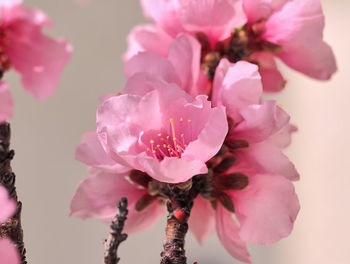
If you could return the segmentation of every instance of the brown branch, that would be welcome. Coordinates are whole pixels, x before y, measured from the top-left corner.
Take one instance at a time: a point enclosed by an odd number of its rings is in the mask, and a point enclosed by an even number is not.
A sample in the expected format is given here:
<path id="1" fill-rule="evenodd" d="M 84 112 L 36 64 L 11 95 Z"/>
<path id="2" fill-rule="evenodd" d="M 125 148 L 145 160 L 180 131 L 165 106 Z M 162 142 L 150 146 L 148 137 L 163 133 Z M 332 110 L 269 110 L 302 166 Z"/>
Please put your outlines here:
<path id="1" fill-rule="evenodd" d="M 185 255 L 185 237 L 188 230 L 188 220 L 193 206 L 193 202 L 198 193 L 197 187 L 199 186 L 197 179 L 200 177 L 195 177 L 187 183 L 177 185 L 167 184 L 167 190 L 163 191 L 168 197 L 167 207 L 168 211 L 166 234 L 163 245 L 164 250 L 161 254 L 161 264 L 187 264 L 187 259 Z"/>
<path id="2" fill-rule="evenodd" d="M 117 251 L 120 244 L 127 239 L 127 234 L 123 233 L 122 234 L 123 230 L 126 219 L 127 219 L 128 211 L 127 209 L 128 203 L 126 198 L 122 198 L 119 202 L 118 206 L 119 212 L 116 216 L 114 220 L 112 222 L 110 228 L 110 234 L 108 240 L 105 241 L 105 250 L 104 263 L 107 264 L 116 264 L 118 263 L 120 259 L 117 255 Z"/>
<path id="3" fill-rule="evenodd" d="M 18 249 L 19 253 L 21 257 L 21 263 L 26 264 L 26 250 L 24 246 L 23 237 L 23 231 L 21 223 L 21 217 L 22 203 L 18 199 L 15 185 L 15 181 L 16 177 L 12 170 L 11 165 L 11 161 L 14 156 L 14 151 L 10 149 L 10 140 L 11 134 L 10 125 L 7 123 L 1 123 L 0 126 L 0 184 L 4 186 L 8 190 L 10 197 L 14 199 L 18 203 L 18 207 L 17 211 L 14 216 L 5 223 L 0 226 L 0 237 L 5 238 L 3 237 L 9 238 L 14 242 Z"/>

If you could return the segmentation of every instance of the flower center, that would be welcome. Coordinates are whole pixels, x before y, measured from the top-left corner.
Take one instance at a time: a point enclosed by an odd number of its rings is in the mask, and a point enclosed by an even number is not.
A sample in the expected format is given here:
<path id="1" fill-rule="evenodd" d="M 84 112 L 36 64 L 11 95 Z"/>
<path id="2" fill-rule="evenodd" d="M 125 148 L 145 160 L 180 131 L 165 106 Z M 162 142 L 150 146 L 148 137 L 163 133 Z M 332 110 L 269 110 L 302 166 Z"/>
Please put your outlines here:
<path id="1" fill-rule="evenodd" d="M 183 153 L 188 145 L 188 142 L 191 142 L 193 139 L 193 133 L 192 120 L 188 120 L 186 121 L 181 117 L 178 122 L 178 126 L 176 126 L 173 118 L 169 118 L 170 128 L 169 126 L 170 135 L 167 133 L 158 133 L 156 138 L 150 140 L 149 147 L 147 147 L 147 152 L 151 155 L 156 159 L 160 161 L 166 157 L 170 157 L 181 158 L 182 153 Z"/>

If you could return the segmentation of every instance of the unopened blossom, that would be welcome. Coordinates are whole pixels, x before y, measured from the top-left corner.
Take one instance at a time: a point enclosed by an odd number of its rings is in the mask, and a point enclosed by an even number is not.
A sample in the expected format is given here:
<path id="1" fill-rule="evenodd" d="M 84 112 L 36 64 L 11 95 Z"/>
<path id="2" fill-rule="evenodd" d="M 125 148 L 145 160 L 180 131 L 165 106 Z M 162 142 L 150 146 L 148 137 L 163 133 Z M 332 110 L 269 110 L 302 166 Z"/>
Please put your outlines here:
<path id="1" fill-rule="evenodd" d="M 281 150 L 289 144 L 291 134 L 295 129 L 289 122 L 290 116 L 273 101 L 260 101 L 262 90 L 261 80 L 257 66 L 246 62 L 240 62 L 232 64 L 224 58 L 218 67 L 214 81 L 213 94 L 212 100 L 214 105 L 224 105 L 231 123 L 228 135 L 221 151 L 216 157 L 209 161 L 208 186 L 195 201 L 189 224 L 198 240 L 202 242 L 215 226 L 219 238 L 223 245 L 233 257 L 250 264 L 250 257 L 246 247 L 247 242 L 262 244 L 271 244 L 290 234 L 299 209 L 299 203 L 293 185 L 291 181 L 300 178 L 294 166 Z M 207 216 L 201 220 L 201 226 L 196 222 L 203 215 Z M 233 212 L 236 217 L 237 221 L 231 217 Z"/>
<path id="2" fill-rule="evenodd" d="M 4 238 L 0 238 L 0 263 L 13 264 L 19 264 L 20 262 L 19 255 L 17 249 L 10 239 Z M 17 208 L 16 202 L 14 200 L 10 199 L 7 191 L 4 187 L 0 185 L 0 224 L 2 224 L 6 222 L 15 212 Z"/>
<path id="3" fill-rule="evenodd" d="M 155 21 L 155 25 L 138 26 L 130 34 L 128 40 L 129 47 L 124 57 L 126 61 L 139 52 L 150 51 L 166 57 L 169 46 L 179 33 L 190 34 L 198 39 L 201 44 L 201 67 L 210 79 L 212 79 L 216 68 L 222 58 L 226 58 L 232 62 L 243 60 L 259 64 L 259 71 L 262 77 L 264 91 L 275 92 L 280 90 L 284 87 L 286 82 L 277 67 L 275 58 L 279 58 L 289 66 L 294 69 L 316 79 L 325 80 L 329 79 L 336 70 L 336 64 L 333 52 L 323 39 L 324 17 L 319 0 L 311 0 L 269 1 L 265 0 L 221 1 L 197 1 L 185 0 L 161 1 L 141 0 L 145 15 Z"/>
<path id="4" fill-rule="evenodd" d="M 206 96 L 202 95 L 193 98 L 182 90 L 175 82 L 168 83 L 156 75 L 145 72 L 140 72 L 130 77 L 122 95 L 113 97 L 104 102 L 99 108 L 97 114 L 97 131 L 102 145 L 113 159 L 127 167 L 145 172 L 151 177 L 161 182 L 174 183 L 184 182 L 198 174 L 207 173 L 206 162 L 216 154 L 221 147 L 227 133 L 227 122 L 224 107 L 212 107 Z M 168 69 L 159 69 L 172 78 L 173 72 Z"/>
<path id="5" fill-rule="evenodd" d="M 11 92 L 10 92 L 8 84 L 6 82 L 0 81 L 0 123 L 6 121 L 12 117 L 13 115 L 13 101 Z"/>
<path id="6" fill-rule="evenodd" d="M 12 68 L 20 74 L 22 83 L 25 89 L 39 99 L 45 99 L 51 95 L 55 90 L 64 67 L 71 56 L 72 48 L 64 39 L 54 39 L 43 34 L 42 30 L 46 27 L 51 26 L 51 23 L 46 15 L 42 11 L 23 7 L 20 0 L 12 1 L 0 1 L 0 15 L 1 19 L 0 26 L 0 69 L 2 73 L 12 69 Z"/>

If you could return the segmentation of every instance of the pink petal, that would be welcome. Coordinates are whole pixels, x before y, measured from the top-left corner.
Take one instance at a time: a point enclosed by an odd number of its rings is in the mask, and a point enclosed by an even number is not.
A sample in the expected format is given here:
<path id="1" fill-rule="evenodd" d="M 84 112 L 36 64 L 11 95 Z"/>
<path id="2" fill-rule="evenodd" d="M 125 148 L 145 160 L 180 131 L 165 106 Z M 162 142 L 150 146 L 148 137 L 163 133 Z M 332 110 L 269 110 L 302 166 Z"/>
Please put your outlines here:
<path id="1" fill-rule="evenodd" d="M 146 190 L 138 189 L 136 185 L 130 183 L 124 178 L 128 175 L 126 173 L 122 174 L 110 173 L 103 170 L 96 170 L 94 174 L 91 175 L 80 183 L 74 196 L 71 202 L 71 209 L 70 216 L 84 219 L 89 218 L 97 218 L 101 219 L 112 218 L 116 215 L 116 205 L 122 197 L 127 197 L 129 205 L 134 204 L 142 195 L 146 193 Z"/>
<path id="2" fill-rule="evenodd" d="M 24 1 L 22 0 L 1 0 L 0 4 L 0 8 L 10 8 L 14 6 L 19 5 Z"/>
<path id="3" fill-rule="evenodd" d="M 0 263 L 7 264 L 20 264 L 20 259 L 18 251 L 14 244 L 9 239 L 5 238 L 0 238 Z"/>
<path id="4" fill-rule="evenodd" d="M 265 140 L 279 131 L 288 124 L 290 117 L 283 109 L 276 105 L 275 101 L 270 100 L 265 102 L 261 105 L 254 105 L 248 106 L 242 109 L 240 113 L 244 120 L 236 127 L 232 135 L 235 138 L 240 139 L 244 139 L 251 143 L 260 142 Z"/>
<path id="5" fill-rule="evenodd" d="M 283 6 L 286 2 L 290 1 L 292 0 L 243 0 L 245 13 L 247 14 L 248 22 L 251 23 L 258 22 L 259 20 L 268 18 L 273 12 L 275 10 Z"/>
<path id="6" fill-rule="evenodd" d="M 254 53 L 250 58 L 251 60 L 256 61 L 258 62 L 259 66 L 259 71 L 263 83 L 263 87 L 265 92 L 276 92 L 281 91 L 284 87 L 286 82 L 282 75 L 278 69 L 273 55 L 269 53 L 263 52 L 259 53 Z"/>
<path id="7" fill-rule="evenodd" d="M 251 263 L 250 256 L 247 250 L 246 243 L 240 238 L 239 231 L 240 230 L 237 224 L 232 217 L 231 213 L 226 210 L 219 202 L 216 210 L 216 228 L 217 234 L 222 244 L 225 248 L 230 254 L 232 256 L 237 259 L 246 263 Z"/>
<path id="8" fill-rule="evenodd" d="M 212 207 L 210 203 L 199 196 L 195 199 L 193 208 L 192 209 L 190 217 L 188 222 L 190 231 L 193 233 L 200 245 L 202 245 L 204 241 L 214 230 L 215 212 Z"/>
<path id="9" fill-rule="evenodd" d="M 292 230 L 293 225 L 300 208 L 298 199 L 295 192 L 293 184 L 288 180 L 282 176 L 266 174 L 257 174 L 250 178 L 248 187 L 241 191 L 232 191 L 231 195 L 235 205 L 235 212 L 241 226 L 240 227 L 239 235 L 244 241 L 261 244 L 272 244 L 289 235 Z"/>
<path id="10" fill-rule="evenodd" d="M 207 87 L 205 83 L 201 83 L 199 87 L 199 82 L 200 74 L 204 74 L 202 73 L 200 64 L 201 62 L 201 47 L 198 41 L 189 35 L 182 34 L 175 39 L 171 45 L 169 49 L 169 60 L 175 68 L 177 74 L 181 80 L 181 88 L 193 96 L 196 96 L 200 94 L 204 94 Z"/>
<path id="11" fill-rule="evenodd" d="M 1 81 L 0 84 L 0 123 L 1 123 L 10 119 L 13 115 L 13 101 L 11 92 L 9 90 L 9 85 L 5 82 Z"/>
<path id="12" fill-rule="evenodd" d="M 290 144 L 292 139 L 291 138 L 292 134 L 298 130 L 297 126 L 293 125 L 294 124 L 289 124 L 281 129 L 280 131 L 271 137 L 269 138 L 268 142 L 272 143 L 272 144 L 281 149 L 288 147 Z"/>
<path id="13" fill-rule="evenodd" d="M 22 76 L 22 82 L 25 88 L 39 99 L 45 99 L 51 95 L 55 90 L 64 67 L 68 61 L 72 52 L 72 47 L 64 39 L 54 40 L 42 34 L 41 29 L 42 23 L 45 21 L 41 12 L 36 17 L 31 18 L 39 24 L 33 24 L 33 21 L 25 20 L 17 20 L 13 21 L 9 30 L 8 31 L 8 36 L 10 40 L 9 44 L 4 46 L 4 50 L 9 57 L 13 66 Z"/>
<path id="14" fill-rule="evenodd" d="M 109 155 L 107 155 L 100 142 L 98 139 L 96 131 L 91 131 L 87 132 L 83 135 L 81 144 L 77 147 L 75 156 L 77 160 L 82 162 L 90 166 L 112 166 L 116 164 L 114 160 L 111 159 Z"/>
<path id="15" fill-rule="evenodd" d="M 141 0 L 141 2 L 145 16 L 152 19 L 169 34 L 173 37 L 176 37 L 177 34 L 185 31 L 182 24 L 181 17 L 181 10 L 179 5 L 178 0 Z"/>
<path id="16" fill-rule="evenodd" d="M 188 146 L 184 152 L 182 156 L 186 157 L 199 159 L 205 162 L 214 156 L 221 148 L 226 136 L 228 131 L 228 127 L 226 115 L 224 107 L 211 108 L 211 103 L 207 100 L 207 96 L 202 95 L 197 97 L 193 104 L 196 111 L 193 113 L 196 117 L 197 121 L 200 118 L 207 121 L 205 125 L 200 132 L 196 140 L 190 142 Z"/>
<path id="17" fill-rule="evenodd" d="M 0 224 L 4 223 L 5 222 L 15 213 L 17 209 L 17 205 L 15 201 L 12 199 L 10 199 L 7 191 L 4 187 L 0 185 L 0 209 L 1 207 L 0 214 Z"/>
<path id="18" fill-rule="evenodd" d="M 148 175 L 157 180 L 162 182 L 173 183 L 177 183 L 184 182 L 188 180 L 194 176 L 200 174 L 204 174 L 208 172 L 207 166 L 204 161 L 197 159 L 189 159 L 185 157 L 182 157 L 178 159 L 171 157 L 165 157 L 161 162 L 143 153 L 137 157 L 137 161 L 140 166 Z"/>
<path id="19" fill-rule="evenodd" d="M 126 63 L 124 69 L 125 74 L 128 78 L 132 76 L 137 73 L 141 73 L 142 72 L 157 76 L 166 82 L 171 83 L 182 84 L 177 74 L 173 65 L 165 58 L 157 55 L 150 52 L 142 52 L 135 56 Z"/>
<path id="20" fill-rule="evenodd" d="M 283 153 L 280 148 L 268 142 L 264 142 L 257 144 L 253 144 L 248 148 L 241 151 L 242 158 L 248 162 L 253 166 L 260 172 L 275 174 L 281 175 L 290 180 L 299 180 L 299 174 L 296 169 L 293 163 Z"/>
<path id="21" fill-rule="evenodd" d="M 168 53 L 168 49 L 171 43 L 172 38 L 168 35 L 160 28 L 156 26 L 150 25 L 141 25 L 134 28 L 131 32 L 128 37 L 128 49 L 124 56 L 124 61 L 128 61 L 130 59 L 135 55 L 141 52 L 148 51 L 154 53 L 163 57 L 167 57 Z"/>
<path id="22" fill-rule="evenodd" d="M 243 9 L 243 4 L 241 0 L 208 0 L 204 1 L 200 0 L 179 0 L 180 6 L 182 9 L 182 22 L 186 30 L 193 32 L 203 32 L 214 42 L 225 39 L 230 36 L 232 30 L 245 24 L 246 22 L 246 18 Z"/>
<path id="23" fill-rule="evenodd" d="M 144 210 L 140 212 L 138 212 L 132 208 L 136 205 L 133 205 L 129 206 L 129 212 L 127 220 L 125 224 L 125 232 L 129 234 L 130 234 L 150 229 L 155 225 L 159 218 L 165 214 L 165 212 L 164 208 L 160 205 L 159 205 L 157 200 Z"/>
<path id="24" fill-rule="evenodd" d="M 230 64 L 227 59 L 222 59 L 216 71 L 213 87 L 213 98 L 212 100 L 215 106 L 222 105 L 226 107 L 228 115 L 232 117 L 237 122 L 241 121 L 240 109 L 246 106 L 259 103 L 262 92 L 261 78 L 258 72 L 258 67 L 255 65 L 247 62 L 241 61 L 235 64 Z"/>
<path id="25" fill-rule="evenodd" d="M 279 45 L 283 46 L 283 52 L 277 54 L 286 64 L 294 69 L 314 78 L 325 80 L 329 79 L 337 69 L 336 62 L 332 51 L 328 44 L 323 41 L 323 31 L 325 23 L 321 5 L 319 0 L 293 0 L 285 4 L 282 9 L 272 14 L 266 24 L 266 29 L 262 37 L 266 40 Z"/>

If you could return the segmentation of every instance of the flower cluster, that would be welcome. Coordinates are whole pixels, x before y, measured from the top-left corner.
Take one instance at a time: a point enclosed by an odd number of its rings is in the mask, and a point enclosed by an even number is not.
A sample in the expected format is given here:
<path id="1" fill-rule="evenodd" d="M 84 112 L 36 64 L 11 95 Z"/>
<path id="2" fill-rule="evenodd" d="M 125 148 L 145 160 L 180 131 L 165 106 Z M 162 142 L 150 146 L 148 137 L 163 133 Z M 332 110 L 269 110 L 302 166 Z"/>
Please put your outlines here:
<path id="1" fill-rule="evenodd" d="M 51 23 L 47 16 L 41 11 L 27 8 L 21 6 L 22 0 L 0 1 L 0 72 L 1 78 L 4 73 L 13 68 L 16 71 L 20 73 L 22 83 L 25 89 L 39 99 L 42 100 L 52 95 L 55 90 L 61 74 L 72 53 L 72 47 L 63 39 L 53 39 L 47 36 L 42 33 L 42 28 L 51 26 Z M 7 83 L 0 81 L 0 122 L 6 121 L 13 116 L 13 100 Z"/>
<path id="2" fill-rule="evenodd" d="M 0 238 L 0 263 L 13 264 L 19 264 L 20 262 L 19 255 L 17 249 L 13 244 L 8 238 Z M 0 216 L 0 224 L 2 224 L 6 222 L 16 211 L 17 207 L 16 202 L 11 199 L 8 197 L 8 193 L 6 189 L 2 186 L 0 184 L 0 209 L 1 207 Z"/>
<path id="3" fill-rule="evenodd" d="M 90 176 L 79 185 L 71 204 L 71 215 L 82 218 L 98 218 L 109 222 L 115 214 L 115 204 L 123 197 L 128 197 L 130 214 L 126 226 L 127 232 L 134 232 L 151 226 L 164 212 L 164 205 L 167 199 L 160 186 L 165 182 L 185 189 L 196 183 L 198 191 L 189 220 L 189 228 L 201 244 L 215 229 L 222 244 L 232 256 L 246 263 L 252 263 L 245 243 L 271 244 L 290 234 L 299 210 L 299 203 L 292 181 L 299 179 L 298 171 L 282 151 L 291 143 L 291 134 L 297 130 L 290 122 L 290 117 L 274 100 L 262 100 L 263 91 L 280 91 L 286 83 L 275 63 L 275 58 L 279 58 L 292 68 L 317 79 L 329 79 L 336 69 L 334 57 L 330 48 L 322 39 L 324 20 L 319 0 L 262 1 L 243 0 L 141 0 L 145 15 L 155 21 L 156 25 L 144 25 L 136 27 L 128 37 L 129 47 L 124 57 L 127 84 L 120 94 L 105 96 L 97 112 L 97 130 L 86 133 L 76 152 L 76 159 L 88 165 Z"/>

